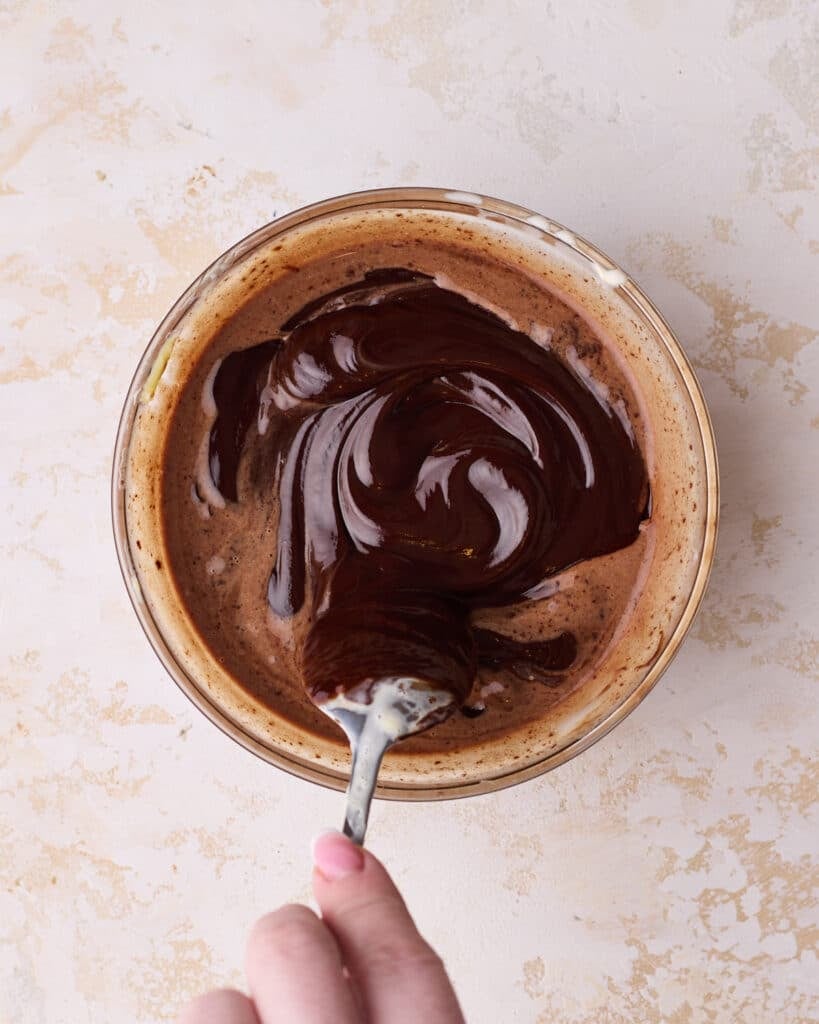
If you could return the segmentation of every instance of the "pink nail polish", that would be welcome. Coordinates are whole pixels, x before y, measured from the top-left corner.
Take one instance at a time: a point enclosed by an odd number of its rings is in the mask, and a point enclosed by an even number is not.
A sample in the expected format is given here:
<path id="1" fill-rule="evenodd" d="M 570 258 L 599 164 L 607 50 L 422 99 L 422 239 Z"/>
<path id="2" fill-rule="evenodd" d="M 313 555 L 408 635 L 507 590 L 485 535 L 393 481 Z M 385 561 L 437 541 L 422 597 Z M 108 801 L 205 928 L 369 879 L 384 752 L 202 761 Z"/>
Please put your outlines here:
<path id="1" fill-rule="evenodd" d="M 345 836 L 338 831 L 328 831 L 322 833 L 314 839 L 312 847 L 313 863 L 320 873 L 327 881 L 335 881 L 362 870 L 364 865 L 364 855 L 361 849 Z"/>

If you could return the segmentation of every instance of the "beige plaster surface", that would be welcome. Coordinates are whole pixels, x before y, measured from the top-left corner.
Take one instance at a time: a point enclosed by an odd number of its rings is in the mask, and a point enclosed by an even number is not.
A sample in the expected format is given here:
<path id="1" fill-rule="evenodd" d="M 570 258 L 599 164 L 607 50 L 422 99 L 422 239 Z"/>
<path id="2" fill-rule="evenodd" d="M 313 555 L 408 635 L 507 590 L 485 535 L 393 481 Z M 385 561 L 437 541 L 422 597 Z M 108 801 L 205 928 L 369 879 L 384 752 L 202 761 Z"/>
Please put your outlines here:
<path id="1" fill-rule="evenodd" d="M 806 1024 L 817 1011 L 817 766 L 819 647 L 819 10 L 810 0 L 591 0 L 585 3 L 449 0 L 250 3 L 0 0 L 0 487 L 3 584 L 0 595 L 0 1023 L 170 1021 L 184 999 L 210 985 L 239 983 L 244 934 L 256 916 L 283 901 L 308 898 L 308 839 L 340 818 L 340 796 L 292 779 L 248 755 L 199 716 L 162 670 L 139 630 L 117 570 L 109 522 L 108 479 L 116 422 L 130 376 L 156 322 L 187 283 L 230 242 L 279 213 L 331 194 L 380 185 L 439 185 L 509 197 L 569 225 L 619 260 L 666 313 L 697 368 L 713 414 L 723 472 L 722 528 L 713 582 L 692 634 L 661 684 L 626 722 L 580 758 L 533 783 L 470 801 L 432 805 L 378 804 L 370 842 L 393 870 L 425 932 L 446 958 L 471 1023 L 553 1024 Z"/>

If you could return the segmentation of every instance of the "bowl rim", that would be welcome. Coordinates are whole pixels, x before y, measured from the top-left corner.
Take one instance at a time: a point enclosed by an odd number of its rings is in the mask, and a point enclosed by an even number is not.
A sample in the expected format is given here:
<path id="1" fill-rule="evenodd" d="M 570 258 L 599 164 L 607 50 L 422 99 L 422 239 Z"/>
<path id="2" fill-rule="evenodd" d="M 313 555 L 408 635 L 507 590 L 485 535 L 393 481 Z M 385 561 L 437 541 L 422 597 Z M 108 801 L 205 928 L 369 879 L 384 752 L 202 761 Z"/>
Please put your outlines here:
<path id="1" fill-rule="evenodd" d="M 556 239 L 570 246 L 576 253 L 607 272 L 618 273 L 620 266 L 595 245 L 555 220 L 520 205 L 478 193 L 427 187 L 397 187 L 355 191 L 309 204 L 274 219 L 244 236 L 214 259 L 179 296 L 156 327 L 134 371 L 119 418 L 111 472 L 111 516 L 116 553 L 124 584 L 138 621 L 156 656 L 179 688 L 197 708 L 226 735 L 253 754 L 296 777 L 335 790 L 346 789 L 347 776 L 262 743 L 249 734 L 214 702 L 176 659 L 144 599 L 128 537 L 125 494 L 125 468 L 140 395 L 159 348 L 196 301 L 202 289 L 218 278 L 224 271 L 279 234 L 326 216 L 362 209 L 407 206 L 475 213 L 477 208 L 527 230 L 539 229 L 544 237 Z M 537 777 L 569 761 L 599 741 L 626 718 L 652 690 L 674 659 L 701 605 L 713 565 L 719 521 L 719 473 L 714 429 L 701 387 L 691 363 L 666 319 L 630 275 L 617 283 L 664 346 L 684 384 L 695 415 L 702 443 L 705 483 L 704 531 L 697 570 L 680 618 L 654 664 L 632 691 L 589 731 L 532 764 L 489 775 L 478 780 L 455 781 L 450 785 L 378 783 L 376 798 L 417 802 L 459 798 L 497 791 Z"/>

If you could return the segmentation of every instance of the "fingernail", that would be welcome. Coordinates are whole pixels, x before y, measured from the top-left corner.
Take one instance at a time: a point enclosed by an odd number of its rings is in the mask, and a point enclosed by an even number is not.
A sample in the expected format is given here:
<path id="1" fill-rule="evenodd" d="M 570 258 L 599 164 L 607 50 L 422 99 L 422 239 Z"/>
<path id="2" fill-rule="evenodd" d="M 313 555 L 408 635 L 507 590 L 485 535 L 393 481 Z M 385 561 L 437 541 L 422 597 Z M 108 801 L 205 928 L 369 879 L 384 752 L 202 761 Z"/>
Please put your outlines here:
<path id="1" fill-rule="evenodd" d="M 312 855 L 315 867 L 327 881 L 336 881 L 362 870 L 364 866 L 364 856 L 362 850 L 339 831 L 330 830 L 322 833 L 313 840 Z"/>

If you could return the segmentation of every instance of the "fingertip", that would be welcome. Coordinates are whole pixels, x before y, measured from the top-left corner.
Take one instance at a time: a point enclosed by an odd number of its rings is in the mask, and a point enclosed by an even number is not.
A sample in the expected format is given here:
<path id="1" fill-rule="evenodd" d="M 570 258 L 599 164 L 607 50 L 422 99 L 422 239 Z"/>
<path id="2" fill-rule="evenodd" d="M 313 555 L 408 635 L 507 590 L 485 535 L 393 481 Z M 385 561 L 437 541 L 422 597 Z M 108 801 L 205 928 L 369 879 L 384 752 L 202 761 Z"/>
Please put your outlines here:
<path id="1" fill-rule="evenodd" d="M 197 997 L 187 1005 L 178 1019 L 178 1024 L 259 1024 L 259 1020 L 252 1002 L 242 993 L 234 989 L 218 989 Z"/>
<path id="2" fill-rule="evenodd" d="M 369 850 L 359 847 L 341 833 L 328 833 L 320 834 L 314 841 L 314 867 L 312 875 L 313 894 L 323 916 L 337 908 L 359 898 L 372 898 L 396 900 L 404 902 L 390 874 L 378 858 Z"/>
<path id="3" fill-rule="evenodd" d="M 319 1024 L 352 1024 L 355 1018 L 352 996 L 343 972 L 343 963 L 337 943 L 328 928 L 310 908 L 300 904 L 288 904 L 260 918 L 253 927 L 247 944 L 246 969 L 251 995 L 263 1021 L 310 1021 Z"/>
<path id="4" fill-rule="evenodd" d="M 270 959 L 282 945 L 291 945 L 297 940 L 304 941 L 314 935 L 320 927 L 320 922 L 315 912 L 305 905 L 295 903 L 286 905 L 259 918 L 252 927 L 248 936 L 245 953 L 245 969 L 252 986 L 257 976 L 263 974 Z"/>
<path id="5" fill-rule="evenodd" d="M 330 882 L 337 881 L 360 872 L 364 869 L 366 860 L 364 851 L 339 831 L 327 830 L 315 837 L 312 843 L 312 859 L 316 872 L 322 880 Z"/>

